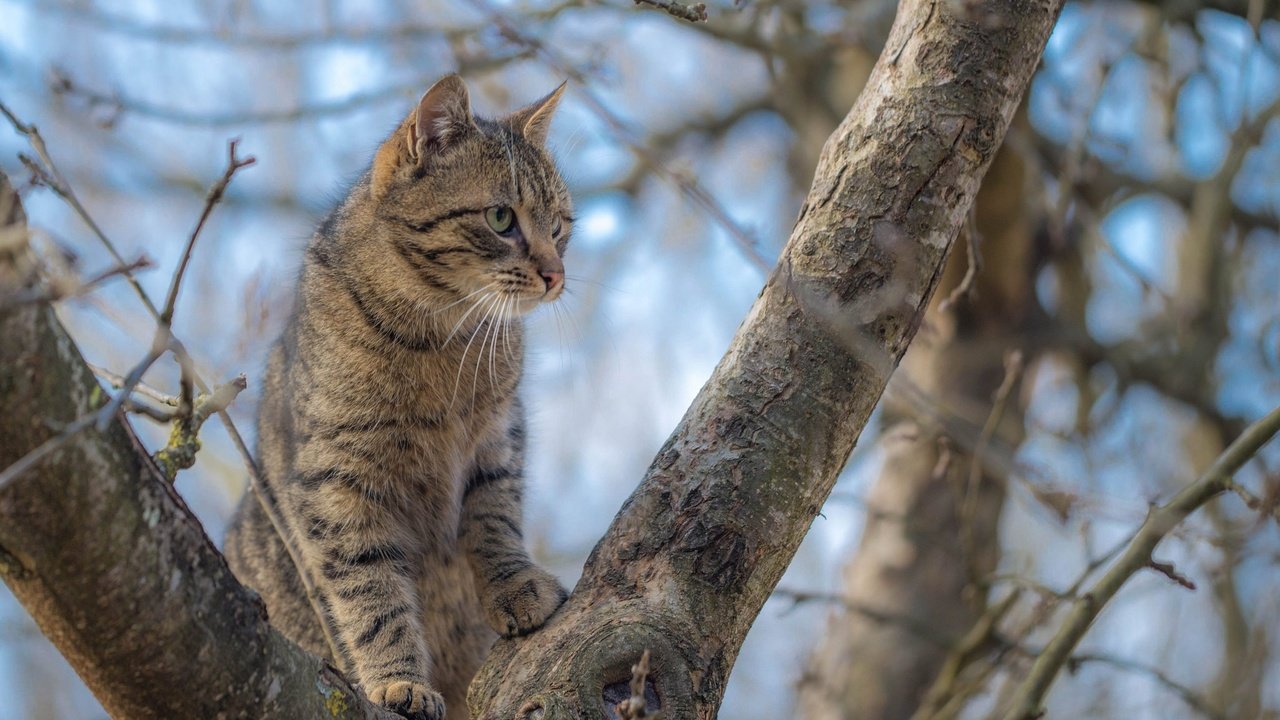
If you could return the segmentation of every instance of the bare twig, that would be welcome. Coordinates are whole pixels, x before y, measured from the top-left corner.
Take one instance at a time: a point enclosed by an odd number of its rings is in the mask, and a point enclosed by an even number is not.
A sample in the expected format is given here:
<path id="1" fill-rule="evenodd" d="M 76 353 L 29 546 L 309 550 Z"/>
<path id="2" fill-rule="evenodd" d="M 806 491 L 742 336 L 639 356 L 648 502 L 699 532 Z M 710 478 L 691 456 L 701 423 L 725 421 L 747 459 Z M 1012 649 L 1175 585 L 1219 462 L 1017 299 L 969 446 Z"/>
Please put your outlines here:
<path id="1" fill-rule="evenodd" d="M 675 1 L 657 0 L 634 0 L 636 5 L 645 5 L 662 10 L 674 17 L 691 22 L 706 22 L 708 18 L 706 6 L 703 2 L 687 5 Z"/>
<path id="2" fill-rule="evenodd" d="M 1280 407 L 1246 429 L 1198 479 L 1167 503 L 1151 511 L 1134 538 L 1112 568 L 1079 600 L 1074 603 L 1060 630 L 1049 643 L 1017 690 L 1006 714 L 1005 720 L 1027 720 L 1037 717 L 1043 699 L 1072 652 L 1103 608 L 1136 572 L 1151 565 L 1153 551 L 1163 538 L 1189 515 L 1210 500 L 1228 490 L 1231 477 L 1280 431 Z"/>
<path id="3" fill-rule="evenodd" d="M 952 648 L 936 679 L 927 691 L 919 708 L 913 716 L 913 720 L 921 720 L 941 714 L 940 710 L 955 703 L 966 695 L 957 689 L 962 672 L 993 645 L 997 636 L 997 630 L 1001 621 L 1016 604 L 1020 596 L 1019 591 L 1014 590 L 1000 601 L 990 606 L 963 637 Z"/>
<path id="4" fill-rule="evenodd" d="M 980 250 L 981 237 L 977 230 L 976 223 L 976 208 L 971 211 L 965 226 L 966 250 L 967 265 L 965 273 L 961 281 L 957 286 L 939 305 L 939 310 L 945 312 L 962 299 L 971 297 L 974 291 L 974 285 L 977 275 L 982 270 L 982 258 Z"/>
<path id="5" fill-rule="evenodd" d="M 179 470 L 191 467 L 201 446 L 198 436 L 199 430 L 210 415 L 224 411 L 241 391 L 247 387 L 247 380 L 243 374 L 236 378 L 215 388 L 213 392 L 196 397 L 191 412 L 184 414 L 181 401 L 177 411 L 173 413 L 173 428 L 166 446 L 154 454 L 153 459 L 168 480 L 173 483 Z M 184 388 L 188 388 L 190 383 L 184 383 Z"/>
<path id="6" fill-rule="evenodd" d="M 1193 591 L 1197 589 L 1196 585 L 1190 578 L 1178 571 L 1174 565 L 1170 562 L 1157 561 L 1153 559 L 1147 563 L 1146 567 L 1155 571 L 1163 575 L 1173 582 L 1189 590 Z"/>
<path id="7" fill-rule="evenodd" d="M 7 106 L 0 102 L 0 114 L 3 114 L 18 133 L 24 135 L 37 154 L 42 165 L 36 166 L 31 162 L 25 162 L 27 166 L 40 174 L 41 180 L 71 207 L 103 245 L 118 265 L 123 266 L 128 264 L 111 241 L 93 219 L 54 164 L 43 138 L 34 124 L 22 122 Z M 152 316 L 158 317 L 156 308 L 131 272 L 124 272 L 125 276 Z"/>
<path id="8" fill-rule="evenodd" d="M 776 588 L 770 595 L 774 598 L 790 600 L 794 606 L 812 602 L 817 602 L 837 605 L 850 612 L 854 613 L 880 625 L 900 627 L 913 635 L 939 647 L 950 648 L 953 642 L 952 638 L 944 637 L 941 631 L 927 623 L 907 615 L 880 610 L 864 603 L 857 602 L 839 594 L 783 588 Z"/>
<path id="9" fill-rule="evenodd" d="M 89 293 L 113 278 L 130 274 L 138 270 L 154 267 L 150 258 L 143 256 L 135 260 L 124 264 L 114 265 L 74 284 L 60 283 L 52 283 L 45 289 L 30 288 L 6 298 L 3 304 L 12 305 L 19 305 L 51 302 L 80 297 Z"/>
<path id="10" fill-rule="evenodd" d="M 309 569 L 302 561 L 293 539 L 272 496 L 265 490 L 255 461 L 228 412 L 224 408 L 217 413 L 248 470 L 250 486 L 294 564 L 309 601 L 319 621 L 333 660 L 342 671 L 342 655 L 338 653 L 334 630 L 328 615 L 321 607 Z M 17 131 L 27 137 L 44 164 L 42 171 L 54 192 L 67 202 L 118 262 L 124 262 L 112 243 L 58 172 L 36 127 L 22 122 L 1 102 L 0 109 Z M 68 438 L 119 409 L 109 404 L 93 414 L 79 419 L 61 435 L 40 446 L 9 468 L 0 473 L 0 488 L 66 442 Z M 185 347 L 164 323 L 160 323 L 166 345 L 190 373 L 190 378 L 201 392 L 209 393 L 210 389 L 195 370 Z M 149 353 L 136 377 L 132 373 L 120 384 L 120 397 L 128 397 L 140 383 L 142 374 L 160 355 Z M 150 297 L 132 275 L 127 273 L 131 285 L 151 316 L 159 323 L 161 315 Z"/>
<path id="11" fill-rule="evenodd" d="M 61 433 L 50 438 L 4 469 L 0 474 L 0 491 L 13 481 L 33 468 L 48 455 L 60 448 L 81 432 L 94 425 L 105 408 L 97 411 L 81 416 L 66 426 Z"/>
<path id="12" fill-rule="evenodd" d="M 630 684 L 631 696 L 617 705 L 617 710 L 621 720 L 638 720 L 648 717 L 646 697 L 646 683 L 650 668 L 650 652 L 646 649 L 637 663 L 632 666 L 632 678 Z"/>
<path id="13" fill-rule="evenodd" d="M 237 156 L 238 139 L 232 139 L 228 146 L 228 160 L 223 175 L 209 190 L 202 212 L 185 246 L 183 254 L 172 278 L 164 307 L 159 317 L 159 322 L 170 325 L 182 279 L 189 264 L 194 245 L 214 208 L 221 200 L 228 185 L 236 172 L 255 163 L 256 159 L 251 156 L 242 159 Z"/>
<path id="14" fill-rule="evenodd" d="M 970 566 L 971 574 L 976 576 L 974 563 L 977 553 L 971 531 L 978 511 L 979 488 L 982 480 L 984 456 L 1002 420 L 1012 392 L 1021 376 L 1023 368 L 1023 353 L 1017 349 L 1005 353 L 1004 364 L 1005 374 L 993 397 L 992 409 L 985 422 L 973 451 L 960 513 L 961 527 L 961 542 L 966 562 Z"/>
<path id="15" fill-rule="evenodd" d="M 1174 680 L 1160 668 L 1136 661 L 1105 654 L 1088 653 L 1073 655 L 1069 661 L 1069 668 L 1073 673 L 1079 666 L 1089 663 L 1104 664 L 1114 668 L 1148 677 L 1180 697 L 1188 706 L 1211 720 L 1226 720 L 1224 715 L 1210 706 L 1203 696 L 1187 686 Z"/>
<path id="16" fill-rule="evenodd" d="M 134 391 L 164 405 L 176 408 L 180 402 L 177 397 L 162 392 L 144 383 L 138 383 L 135 387 Z M 104 368 L 88 363 L 89 368 L 99 377 L 116 389 L 122 389 L 126 380 L 124 377 Z"/>

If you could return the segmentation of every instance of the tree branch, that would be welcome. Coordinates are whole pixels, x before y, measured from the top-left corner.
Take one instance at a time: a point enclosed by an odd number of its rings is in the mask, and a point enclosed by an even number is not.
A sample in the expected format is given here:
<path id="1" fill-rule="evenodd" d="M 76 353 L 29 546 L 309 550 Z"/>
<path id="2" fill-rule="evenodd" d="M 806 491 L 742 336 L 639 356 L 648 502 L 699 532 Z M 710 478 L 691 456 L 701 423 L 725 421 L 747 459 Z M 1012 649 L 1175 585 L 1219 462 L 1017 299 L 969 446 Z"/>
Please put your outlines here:
<path id="1" fill-rule="evenodd" d="M 1134 574 L 1145 568 L 1153 567 L 1152 552 L 1164 537 L 1194 511 L 1218 495 L 1231 489 L 1232 476 L 1280 431 L 1280 407 L 1250 426 L 1215 460 L 1200 478 L 1168 502 L 1151 512 L 1126 550 L 1111 568 L 1072 607 L 1060 630 L 1045 648 L 1016 692 L 1004 720 L 1031 720 L 1038 717 L 1043 699 L 1076 646 L 1105 606 Z"/>
<path id="2" fill-rule="evenodd" d="M 499 642 L 470 688 L 469 703 L 477 719 L 529 717 L 536 707 L 547 718 L 592 717 L 605 696 L 625 696 L 631 662 L 646 649 L 651 651 L 653 680 L 666 717 L 713 717 L 744 635 L 796 550 L 921 320 L 948 252 L 1023 93 L 1062 3 L 1055 0 L 999 0 L 964 4 L 914 0 L 903 3 L 887 48 L 859 102 L 825 146 L 812 189 L 783 255 L 727 353 L 593 553 L 572 596 L 544 628 L 526 639 Z"/>
<path id="3" fill-rule="evenodd" d="M 136 718 L 209 717 L 298 717 L 391 718 L 367 703 L 336 671 L 271 629 L 260 601 L 237 582 L 193 515 L 163 478 L 119 413 L 102 431 L 93 426 L 107 399 L 49 305 L 27 305 L 0 309 L 0 368 L 0 399 L 7 411 L 0 414 L 0 468 L 64 433 L 31 418 L 85 425 L 24 472 L 0 487 L 0 576 L 112 716 Z M 12 254 L 0 254 L 0 290 L 14 281 Z M 17 206 L 17 197 L 0 174 L 0 208 Z M 0 228 L 23 221 L 19 212 L 0 212 Z"/>

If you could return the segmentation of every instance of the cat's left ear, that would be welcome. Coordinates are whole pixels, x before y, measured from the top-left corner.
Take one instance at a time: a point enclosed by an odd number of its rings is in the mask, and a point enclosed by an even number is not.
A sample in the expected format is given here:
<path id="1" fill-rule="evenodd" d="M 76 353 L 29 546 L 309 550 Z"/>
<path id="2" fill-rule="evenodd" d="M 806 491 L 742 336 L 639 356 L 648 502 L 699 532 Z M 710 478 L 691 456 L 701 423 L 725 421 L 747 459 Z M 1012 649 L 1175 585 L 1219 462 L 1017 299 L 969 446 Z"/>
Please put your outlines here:
<path id="1" fill-rule="evenodd" d="M 536 146 L 544 146 L 549 132 L 551 119 L 566 87 L 567 81 L 559 86 L 549 94 L 525 108 L 510 115 L 507 120 L 512 128 Z"/>
<path id="2" fill-rule="evenodd" d="M 464 81 L 455 73 L 441 79 L 426 91 L 412 112 L 383 144 L 376 153 L 372 168 L 371 187 L 375 198 L 380 196 L 386 191 L 399 169 L 411 165 L 421 166 L 431 154 L 445 151 L 477 127 L 470 106 L 469 94 Z"/>

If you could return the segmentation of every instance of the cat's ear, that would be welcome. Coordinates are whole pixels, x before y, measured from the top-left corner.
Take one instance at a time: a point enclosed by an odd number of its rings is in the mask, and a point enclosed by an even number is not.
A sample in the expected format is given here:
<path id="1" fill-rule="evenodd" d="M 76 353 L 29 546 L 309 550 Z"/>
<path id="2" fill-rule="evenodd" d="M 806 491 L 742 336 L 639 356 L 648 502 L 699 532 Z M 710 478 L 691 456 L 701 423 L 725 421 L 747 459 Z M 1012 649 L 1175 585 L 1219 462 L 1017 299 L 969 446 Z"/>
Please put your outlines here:
<path id="1" fill-rule="evenodd" d="M 544 145 L 548 135 L 552 118 L 567 85 L 563 83 L 553 91 L 541 99 L 509 116 L 508 121 L 511 127 L 536 146 Z"/>
<path id="2" fill-rule="evenodd" d="M 425 154 L 445 148 L 462 135 L 476 127 L 470 104 L 468 89 L 459 74 L 451 74 L 436 82 L 420 99 L 410 125 L 410 147 L 414 153 L 414 158 L 420 161 Z"/>
<path id="3" fill-rule="evenodd" d="M 372 188 L 375 196 L 382 195 L 398 169 L 410 164 L 421 165 L 430 153 L 437 153 L 449 147 L 470 131 L 477 129 L 471 110 L 468 89 L 460 76 L 452 74 L 441 79 L 425 92 L 413 111 L 397 130 L 379 149 L 374 160 L 372 176 Z"/>

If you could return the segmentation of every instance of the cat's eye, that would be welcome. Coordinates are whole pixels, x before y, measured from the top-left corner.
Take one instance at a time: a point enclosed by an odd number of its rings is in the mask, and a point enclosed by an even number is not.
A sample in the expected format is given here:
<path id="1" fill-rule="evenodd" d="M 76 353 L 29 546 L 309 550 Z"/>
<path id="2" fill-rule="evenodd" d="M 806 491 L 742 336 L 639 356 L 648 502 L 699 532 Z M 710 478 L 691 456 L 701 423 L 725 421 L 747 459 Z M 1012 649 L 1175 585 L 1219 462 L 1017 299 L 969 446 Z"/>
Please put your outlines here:
<path id="1" fill-rule="evenodd" d="M 493 231 L 501 235 L 505 235 L 511 232 L 515 226 L 515 215 L 513 210 L 507 206 L 496 206 L 486 210 L 484 214 L 487 223 Z"/>
<path id="2" fill-rule="evenodd" d="M 560 236 L 563 230 L 563 221 L 558 217 L 552 230 L 552 235 L 557 238 Z"/>

